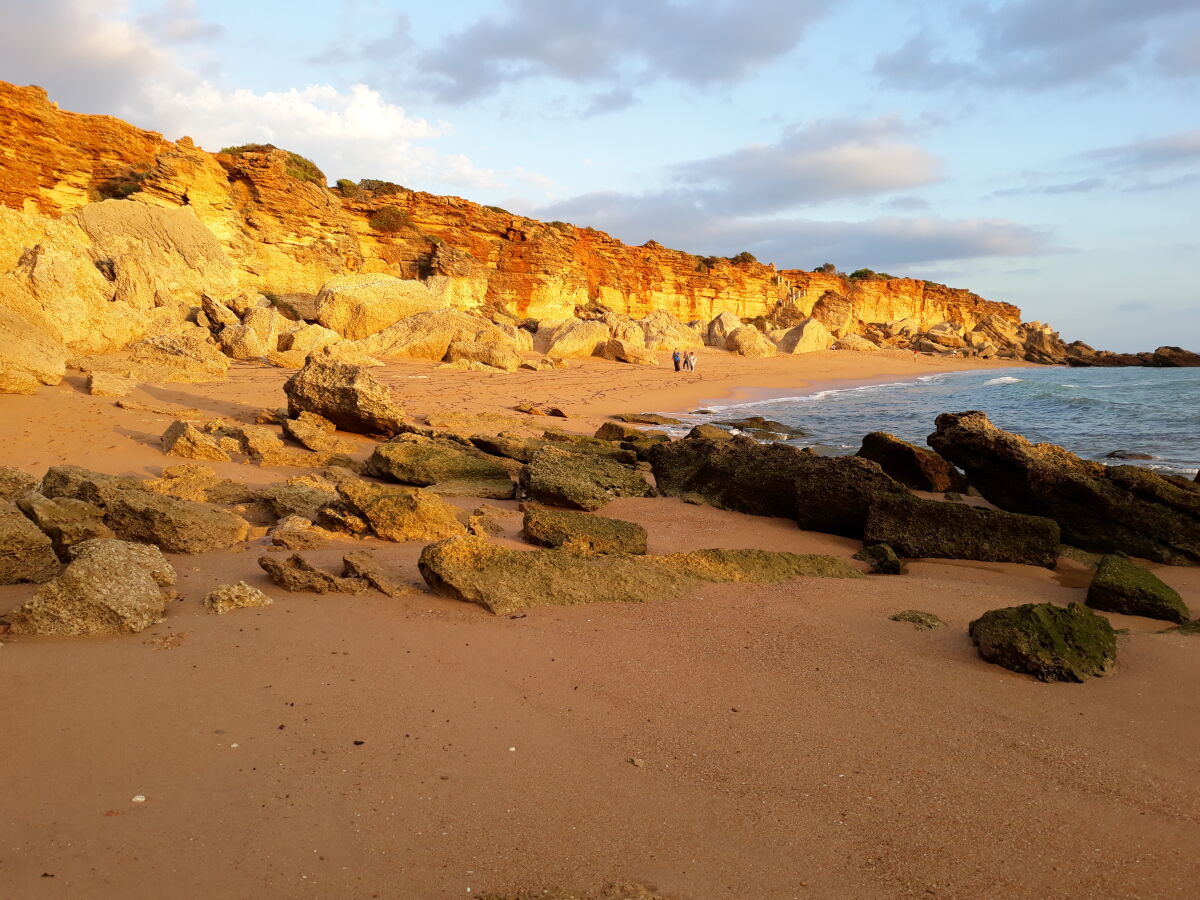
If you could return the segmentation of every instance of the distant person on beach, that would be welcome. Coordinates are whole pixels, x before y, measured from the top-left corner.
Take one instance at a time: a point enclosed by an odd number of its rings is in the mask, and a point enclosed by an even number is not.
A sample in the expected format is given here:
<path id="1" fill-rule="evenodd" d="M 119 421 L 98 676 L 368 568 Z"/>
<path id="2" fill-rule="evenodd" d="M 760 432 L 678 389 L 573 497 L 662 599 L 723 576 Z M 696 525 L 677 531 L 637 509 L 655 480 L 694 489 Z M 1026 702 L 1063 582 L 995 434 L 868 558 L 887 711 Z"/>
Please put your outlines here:
<path id="1" fill-rule="evenodd" d="M 688 371 L 695 372 L 697 356 L 694 351 L 690 351 L 686 354 L 685 361 L 685 367 Z"/>
<path id="2" fill-rule="evenodd" d="M 682 357 L 680 352 L 677 348 L 673 353 L 672 357 L 675 371 L 678 372 L 681 370 L 681 363 Z"/>

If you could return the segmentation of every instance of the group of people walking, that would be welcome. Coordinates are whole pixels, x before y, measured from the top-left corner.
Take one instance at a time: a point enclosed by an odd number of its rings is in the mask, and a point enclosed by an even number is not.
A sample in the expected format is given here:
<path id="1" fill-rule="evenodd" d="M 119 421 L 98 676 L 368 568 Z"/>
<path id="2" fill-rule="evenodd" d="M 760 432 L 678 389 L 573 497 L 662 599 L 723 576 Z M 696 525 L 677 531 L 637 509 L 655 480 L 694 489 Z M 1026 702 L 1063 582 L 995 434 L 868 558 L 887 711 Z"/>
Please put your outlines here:
<path id="1" fill-rule="evenodd" d="M 677 348 L 673 353 L 672 357 L 675 371 L 688 371 L 692 372 L 696 371 L 697 354 L 693 351 L 689 351 L 682 353 Z"/>

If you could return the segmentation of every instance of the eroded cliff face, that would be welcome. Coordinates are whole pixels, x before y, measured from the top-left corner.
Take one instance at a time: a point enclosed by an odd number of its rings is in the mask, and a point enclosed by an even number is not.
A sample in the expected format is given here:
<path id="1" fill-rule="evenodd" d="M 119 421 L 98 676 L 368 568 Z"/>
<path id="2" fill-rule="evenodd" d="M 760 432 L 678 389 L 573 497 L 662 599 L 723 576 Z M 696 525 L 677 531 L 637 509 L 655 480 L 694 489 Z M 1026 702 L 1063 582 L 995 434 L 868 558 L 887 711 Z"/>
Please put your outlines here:
<path id="1" fill-rule="evenodd" d="M 267 151 L 229 155 L 202 151 L 186 138 L 173 142 L 110 117 L 77 114 L 58 109 L 40 88 L 0 85 L 0 204 L 27 214 L 19 229 L 0 239 L 0 272 L 11 272 L 19 255 L 38 243 L 31 233 L 58 228 L 48 220 L 64 220 L 70 229 L 86 223 L 87 209 L 108 197 L 128 197 L 128 202 L 170 209 L 186 207 L 217 241 L 226 256 L 234 290 L 279 294 L 315 294 L 330 277 L 347 273 L 387 273 L 407 278 L 438 276 L 439 291 L 458 308 L 491 307 L 519 318 L 552 319 L 569 317 L 577 307 L 599 306 L 637 317 L 662 309 L 682 321 L 708 320 L 725 311 L 744 319 L 766 317 L 777 328 L 813 314 L 839 336 L 860 331 L 864 323 L 912 319 L 918 331 L 948 320 L 969 329 L 990 316 L 1019 323 L 1018 308 L 985 300 L 971 293 L 907 279 L 855 283 L 839 276 L 701 258 L 651 242 L 639 247 L 626 245 L 599 231 L 563 223 L 544 223 L 464 200 L 397 188 L 348 195 L 289 175 L 285 151 Z M 102 234 L 89 234 L 79 245 L 81 257 L 114 261 Z M 403 225 L 387 233 L 372 229 L 371 215 L 389 207 L 401 211 Z M 168 285 L 154 284 L 151 299 L 123 297 L 137 307 L 160 303 Z M 142 254 L 138 281 L 151 282 L 156 253 Z M 205 286 L 185 277 L 186 289 L 177 300 L 188 301 Z M 198 269 L 209 272 L 213 261 L 205 258 Z"/>

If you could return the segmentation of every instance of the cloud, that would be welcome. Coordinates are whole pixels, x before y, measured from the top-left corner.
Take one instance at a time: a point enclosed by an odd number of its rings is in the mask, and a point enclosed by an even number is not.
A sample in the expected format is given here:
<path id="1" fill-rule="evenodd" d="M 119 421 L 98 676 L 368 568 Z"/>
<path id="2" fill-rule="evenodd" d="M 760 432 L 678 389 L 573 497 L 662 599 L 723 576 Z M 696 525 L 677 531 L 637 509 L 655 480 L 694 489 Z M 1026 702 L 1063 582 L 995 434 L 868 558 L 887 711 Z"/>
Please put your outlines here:
<path id="1" fill-rule="evenodd" d="M 445 39 L 442 44 L 422 54 L 419 64 L 427 85 L 441 101 L 464 102 L 495 93 L 508 83 L 531 78 L 551 77 L 575 83 L 604 83 L 627 89 L 665 77 L 696 87 L 735 83 L 796 47 L 808 26 L 827 11 L 833 0 L 681 0 L 651 4 L 641 0 L 592 0 L 583 4 L 550 0 L 506 0 L 503 14 L 483 17 Z"/>
<path id="2" fill-rule="evenodd" d="M 346 40 L 340 40 L 330 44 L 324 51 L 309 58 L 310 63 L 335 65 L 365 61 L 376 64 L 392 64 L 397 56 L 412 45 L 411 21 L 406 14 L 396 13 L 392 16 L 390 28 L 380 36 L 370 40 L 354 42 Z M 390 75 L 382 78 L 372 80 L 385 81 L 392 80 Z"/>
<path id="3" fill-rule="evenodd" d="M 165 0 L 158 9 L 140 16 L 137 21 L 150 34 L 169 43 L 186 43 L 216 39 L 224 35 L 224 29 L 221 25 L 206 21 L 199 16 L 194 0 Z"/>
<path id="4" fill-rule="evenodd" d="M 1169 75 L 1182 76 L 1200 75 L 1200 26 L 1192 29 L 1178 32 L 1165 42 L 1158 55 L 1158 63 L 1162 70 Z"/>
<path id="5" fill-rule="evenodd" d="M 449 131 L 449 126 L 415 117 L 362 83 L 343 90 L 320 84 L 284 91 L 255 91 L 223 85 L 217 78 L 204 79 L 180 63 L 171 45 L 213 35 L 196 15 L 192 0 L 169 0 L 153 12 L 129 22 L 121 18 L 127 7 L 121 0 L 43 0 L 6 9 L 5 29 L 0 29 L 0 78 L 21 83 L 40 83 L 65 109 L 118 115 L 139 126 L 156 129 L 173 138 L 186 133 L 209 149 L 248 142 L 271 142 L 310 157 L 333 177 L 378 177 L 402 183 L 430 183 L 450 189 L 492 187 L 503 183 L 496 173 L 476 166 L 462 154 L 442 154 L 428 144 Z"/>
<path id="6" fill-rule="evenodd" d="M 967 31 L 967 52 L 955 58 L 942 53 L 937 40 L 927 31 L 919 31 L 896 50 L 876 57 L 874 73 L 890 86 L 924 90 L 937 89 L 963 84 L 1039 89 L 1111 81 L 1159 56 L 1161 71 L 1179 75 L 1194 74 L 1195 54 L 1186 47 L 1171 49 L 1178 29 L 1197 17 L 1196 0 L 1076 0 L 1011 0 L 990 4 L 963 2 L 948 16 Z"/>
<path id="7" fill-rule="evenodd" d="M 674 181 L 692 187 L 699 202 L 714 213 L 771 212 L 838 199 L 871 196 L 933 183 L 941 179 L 941 159 L 906 140 L 908 129 L 897 117 L 886 117 L 868 120 L 836 119 L 818 120 L 788 131 L 777 144 L 747 146 L 729 153 L 677 165 L 673 169 Z"/>
<path id="8" fill-rule="evenodd" d="M 1083 157 L 1098 160 L 1122 170 L 1145 171 L 1196 165 L 1200 164 L 1200 129 L 1196 129 L 1162 136 L 1150 139 L 1102 148 L 1086 152 Z"/>

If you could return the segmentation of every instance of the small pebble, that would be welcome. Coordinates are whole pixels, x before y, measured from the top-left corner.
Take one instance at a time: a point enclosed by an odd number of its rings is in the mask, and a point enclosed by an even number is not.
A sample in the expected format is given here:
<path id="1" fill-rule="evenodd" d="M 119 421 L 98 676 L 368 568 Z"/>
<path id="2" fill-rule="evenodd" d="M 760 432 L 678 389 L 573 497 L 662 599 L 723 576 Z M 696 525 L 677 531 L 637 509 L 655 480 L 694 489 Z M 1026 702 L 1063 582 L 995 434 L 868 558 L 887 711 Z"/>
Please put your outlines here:
<path id="1" fill-rule="evenodd" d="M 146 795 L 140 795 L 133 796 L 131 802 L 136 803 L 142 803 L 146 801 Z"/>

